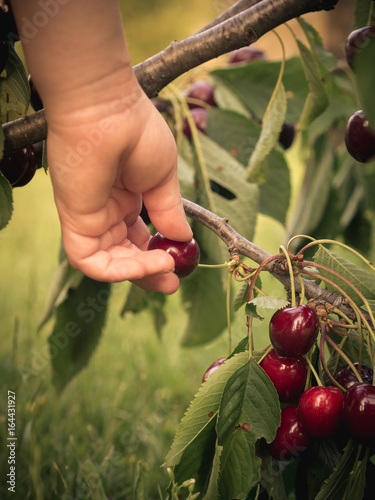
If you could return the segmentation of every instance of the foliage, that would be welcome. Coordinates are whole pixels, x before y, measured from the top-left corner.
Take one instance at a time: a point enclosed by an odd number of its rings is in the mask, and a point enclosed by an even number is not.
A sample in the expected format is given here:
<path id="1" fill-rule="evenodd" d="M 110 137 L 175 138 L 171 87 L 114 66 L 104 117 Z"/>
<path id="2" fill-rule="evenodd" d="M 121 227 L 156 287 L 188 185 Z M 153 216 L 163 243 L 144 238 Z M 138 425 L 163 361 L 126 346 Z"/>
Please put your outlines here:
<path id="1" fill-rule="evenodd" d="M 183 196 L 223 219 L 245 240 L 252 241 L 261 216 L 272 218 L 285 228 L 285 258 L 274 256 L 274 264 L 284 260 L 284 274 L 289 272 L 291 287 L 287 298 L 268 295 L 257 275 L 266 271 L 263 264 L 236 259 L 214 232 L 193 218 L 191 224 L 201 249 L 201 268 L 183 281 L 181 288 L 181 307 L 188 317 L 182 345 L 193 347 L 208 343 L 228 331 L 228 359 L 199 389 L 181 421 L 165 462 L 171 480 L 169 498 L 240 499 L 259 498 L 261 490 L 274 499 L 297 498 L 301 491 L 309 498 L 340 499 L 344 497 L 364 498 L 373 466 L 373 449 L 345 436 L 341 444 L 332 440 L 316 442 L 293 462 L 281 463 L 270 456 L 267 446 L 274 438 L 280 422 L 280 404 L 273 384 L 259 365 L 259 361 L 267 352 L 267 345 L 254 352 L 253 332 L 265 309 L 273 311 L 295 302 L 294 273 L 300 277 L 299 300 L 305 301 L 303 276 L 320 285 L 322 290 L 344 296 L 353 316 L 325 303 L 320 321 L 331 331 L 325 351 L 325 329 L 308 357 L 311 372 L 308 384 L 332 382 L 331 370 L 345 362 L 365 361 L 374 366 L 374 340 L 375 290 L 372 264 L 375 209 L 372 194 L 375 177 L 375 160 L 361 166 L 348 155 L 344 142 L 345 123 L 352 113 L 362 106 L 375 124 L 374 73 L 367 74 L 375 51 L 373 41 L 361 52 L 355 72 L 326 52 L 318 32 L 304 20 L 299 20 L 305 39 L 295 39 L 300 55 L 279 61 L 257 60 L 250 63 L 211 69 L 205 76 L 214 86 L 218 107 L 209 107 L 205 133 L 192 126 L 192 142 L 183 135 L 182 126 L 185 119 L 192 121 L 187 103 L 178 82 L 163 90 L 160 97 L 173 104 L 173 113 L 165 115 L 175 134 L 179 150 L 180 185 Z M 96 282 L 73 271 L 62 256 L 50 293 L 47 310 L 40 326 L 55 321 L 48 339 L 55 387 L 60 391 L 87 365 L 101 338 L 110 297 L 110 285 Z M 14 114 L 25 116 L 30 98 L 27 83 L 19 58 L 11 46 L 11 56 L 0 80 L 1 118 L 4 123 Z M 130 286 L 123 301 L 122 316 L 150 311 L 157 336 L 162 337 L 169 300 L 159 294 L 150 294 Z M 10 220 L 13 204 L 10 185 L 0 176 L 0 228 L 5 227 Z M 146 498 L 149 479 L 149 468 L 140 464 L 135 477 L 134 498 Z M 246 325 L 249 334 L 235 348 L 231 348 L 231 320 L 234 314 Z M 292 151 L 285 151 L 278 139 L 284 122 L 293 123 L 297 134 Z M 357 0 L 353 27 L 363 26 L 370 17 L 371 1 Z M 297 198 L 292 200 L 294 168 L 291 159 L 301 166 L 303 174 Z M 96 473 L 91 461 L 82 461 L 79 468 L 84 479 Z M 93 497 L 106 498 L 101 483 L 90 492 Z M 312 299 L 312 305 L 318 309 L 322 304 Z"/>

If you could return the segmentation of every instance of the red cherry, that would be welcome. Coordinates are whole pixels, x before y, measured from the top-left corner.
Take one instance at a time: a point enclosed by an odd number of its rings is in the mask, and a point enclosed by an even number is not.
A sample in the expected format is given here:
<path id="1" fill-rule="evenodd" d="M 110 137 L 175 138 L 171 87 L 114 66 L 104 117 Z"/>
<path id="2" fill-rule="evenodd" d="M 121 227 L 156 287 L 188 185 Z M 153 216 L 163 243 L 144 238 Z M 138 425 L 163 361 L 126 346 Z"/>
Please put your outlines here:
<path id="1" fill-rule="evenodd" d="M 28 162 L 26 170 L 19 180 L 14 183 L 12 187 L 21 187 L 27 185 L 31 181 L 34 176 L 36 172 L 37 166 L 37 155 L 34 147 L 35 146 L 31 145 L 27 147 L 28 155 Z"/>
<path id="2" fill-rule="evenodd" d="M 315 311 L 307 305 L 302 304 L 292 307 L 287 307 L 278 311 L 272 316 L 269 326 L 269 333 L 271 342 L 275 350 L 283 356 L 292 357 L 298 357 L 308 352 L 317 338 L 319 325 L 319 319 Z"/>
<path id="3" fill-rule="evenodd" d="M 207 117 L 208 112 L 207 109 L 198 107 L 191 109 L 192 118 L 198 130 L 199 130 L 203 133 L 207 132 L 206 131 Z M 185 119 L 183 125 L 183 132 L 190 141 L 192 136 L 190 126 L 186 118 Z"/>
<path id="4" fill-rule="evenodd" d="M 303 391 L 305 386 L 307 375 L 307 362 L 303 357 L 293 358 L 282 356 L 272 349 L 263 359 L 260 363 L 260 365 L 265 371 L 273 383 L 278 394 L 281 402 L 290 402 L 296 399 Z"/>
<path id="5" fill-rule="evenodd" d="M 206 381 L 211 374 L 215 371 L 225 362 L 227 358 L 225 357 L 217 360 L 209 366 L 209 367 L 205 372 L 202 378 L 202 383 Z"/>
<path id="6" fill-rule="evenodd" d="M 362 384 L 355 384 L 345 393 L 343 412 L 343 422 L 348 431 L 349 435 L 354 438 L 367 441 L 375 439 L 375 386 L 364 383 Z"/>
<path id="7" fill-rule="evenodd" d="M 241 48 L 230 53 L 229 58 L 229 63 L 232 64 L 247 62 L 250 62 L 256 60 L 262 60 L 266 59 L 265 53 L 260 49 L 253 46 L 246 46 Z"/>
<path id="8" fill-rule="evenodd" d="M 268 446 L 268 450 L 271 456 L 280 460 L 289 460 L 298 457 L 308 446 L 313 441 L 303 428 L 298 415 L 298 409 L 297 405 L 292 405 L 286 407 L 281 410 L 281 422 L 276 434 L 275 439 Z"/>
<path id="9" fill-rule="evenodd" d="M 24 174 L 28 166 L 29 158 L 28 148 L 24 148 L 13 152 L 3 157 L 0 162 L 0 170 L 3 174 L 8 180 L 11 185 L 14 185 Z"/>
<path id="10" fill-rule="evenodd" d="M 203 81 L 195 81 L 190 87 L 187 92 L 186 97 L 201 101 L 202 101 L 202 104 L 207 104 L 211 106 L 215 106 L 217 105 L 214 98 L 214 89 L 212 85 L 207 82 Z M 188 102 L 189 109 L 193 109 L 199 107 L 203 107 L 198 103 Z"/>
<path id="11" fill-rule="evenodd" d="M 363 110 L 359 110 L 350 117 L 347 123 L 345 131 L 345 145 L 350 155 L 359 162 L 365 163 L 375 156 L 375 131 L 371 126 Z"/>
<path id="12" fill-rule="evenodd" d="M 359 383 L 359 382 L 354 372 L 349 365 L 344 365 L 335 373 L 334 378 L 343 388 L 347 390 L 354 385 Z M 361 375 L 363 382 L 367 383 L 372 384 L 373 378 L 373 370 L 366 365 L 362 364 Z M 355 361 L 354 366 L 358 369 L 359 363 Z"/>
<path id="13" fill-rule="evenodd" d="M 305 430 L 311 437 L 316 439 L 327 438 L 333 435 L 338 427 L 341 419 L 344 397 L 342 391 L 336 387 L 320 387 L 316 386 L 308 389 L 301 395 L 298 405 L 298 411 L 300 420 Z"/>
<path id="14" fill-rule="evenodd" d="M 354 69 L 356 55 L 361 52 L 362 49 L 368 45 L 370 39 L 375 37 L 375 26 L 365 26 L 351 32 L 347 39 L 345 47 L 345 52 L 347 61 L 349 66 Z"/>
<path id="15" fill-rule="evenodd" d="M 169 253 L 173 258 L 175 262 L 175 274 L 180 277 L 184 277 L 192 273 L 198 265 L 200 256 L 199 246 L 194 238 L 187 242 L 178 242 L 167 239 L 159 233 L 156 233 L 150 240 L 148 247 L 148 250 L 160 249 Z"/>

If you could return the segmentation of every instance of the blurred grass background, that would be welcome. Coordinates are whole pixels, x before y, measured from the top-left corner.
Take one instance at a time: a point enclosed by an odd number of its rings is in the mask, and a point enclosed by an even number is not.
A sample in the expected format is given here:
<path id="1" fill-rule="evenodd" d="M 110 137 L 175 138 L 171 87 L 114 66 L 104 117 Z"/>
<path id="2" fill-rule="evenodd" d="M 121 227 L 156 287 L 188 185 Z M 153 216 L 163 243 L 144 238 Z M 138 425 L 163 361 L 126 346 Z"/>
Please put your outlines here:
<path id="1" fill-rule="evenodd" d="M 130 499 L 139 462 L 149 463 L 151 486 L 148 499 L 159 498 L 158 487 L 164 492 L 168 482 L 168 476 L 160 467 L 172 441 L 176 427 L 188 404 L 197 390 L 204 370 L 216 359 L 226 354 L 226 335 L 205 347 L 185 349 L 179 346 L 186 320 L 179 307 L 179 293 L 170 299 L 168 321 L 161 340 L 154 334 L 151 318 L 147 312 L 121 319 L 119 314 L 125 294 L 124 285 L 115 285 L 106 328 L 100 344 L 90 364 L 66 389 L 62 395 L 56 394 L 50 382 L 51 375 L 47 355 L 46 345 L 50 324 L 38 333 L 37 326 L 41 317 L 57 260 L 60 245 L 59 228 L 49 177 L 39 170 L 32 183 L 21 189 L 14 190 L 14 215 L 8 227 L 0 233 L 0 332 L 0 439 L 2 444 L 0 471 L 8 471 L 7 456 L 3 445 L 6 441 L 6 390 L 15 391 L 17 403 L 16 430 L 18 441 L 17 464 L 17 492 L 8 494 L 3 473 L 1 477 L 0 497 L 17 499 L 92 498 L 88 484 L 102 484 L 107 496 L 113 499 Z M 141 2 L 121 2 L 127 40 L 134 64 L 160 51 L 174 39 L 182 39 L 196 31 L 232 3 L 222 0 L 212 2 L 190 1 L 188 5 L 181 1 L 150 0 Z M 277 251 L 283 232 L 279 224 L 260 218 L 255 242 L 269 252 Z M 241 320 L 233 329 L 234 343 L 246 334 L 245 326 Z M 94 481 L 87 481 L 87 459 L 95 468 Z M 29 371 L 31 359 L 38 359 L 38 369 L 34 375 Z M 267 36 L 260 46 L 274 45 L 274 37 Z"/>

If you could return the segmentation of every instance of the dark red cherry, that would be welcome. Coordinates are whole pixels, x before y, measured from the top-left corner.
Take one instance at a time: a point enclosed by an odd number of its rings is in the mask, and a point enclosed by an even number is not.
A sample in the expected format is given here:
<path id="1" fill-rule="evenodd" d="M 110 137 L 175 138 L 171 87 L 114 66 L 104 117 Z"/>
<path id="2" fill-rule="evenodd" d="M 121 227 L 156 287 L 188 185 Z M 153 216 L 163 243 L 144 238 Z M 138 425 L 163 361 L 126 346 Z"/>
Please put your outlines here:
<path id="1" fill-rule="evenodd" d="M 206 108 L 197 108 L 191 109 L 191 115 L 197 129 L 204 133 L 206 132 L 207 116 L 208 112 Z M 192 134 L 188 120 L 185 118 L 183 125 L 183 132 L 189 140 L 191 140 Z"/>
<path id="2" fill-rule="evenodd" d="M 202 383 L 206 381 L 209 376 L 215 371 L 225 362 L 227 358 L 224 357 L 217 360 L 209 366 L 209 367 L 205 372 L 202 378 Z"/>
<path id="3" fill-rule="evenodd" d="M 336 387 L 323 387 L 317 386 L 307 389 L 301 396 L 298 403 L 298 411 L 300 420 L 307 433 L 313 438 L 318 439 L 332 437 L 340 424 L 344 399 L 344 395 L 342 391 Z"/>
<path id="4" fill-rule="evenodd" d="M 360 53 L 363 48 L 367 46 L 371 38 L 375 38 L 375 26 L 365 26 L 351 32 L 348 37 L 346 41 L 345 50 L 346 58 L 349 66 L 354 70 L 356 55 Z"/>
<path id="5" fill-rule="evenodd" d="M 294 124 L 285 122 L 283 125 L 279 135 L 278 141 L 282 147 L 286 150 L 290 148 L 293 143 L 295 134 L 295 129 Z"/>
<path id="6" fill-rule="evenodd" d="M 357 439 L 368 441 L 375 439 L 375 386 L 364 383 L 362 384 L 355 384 L 346 392 L 344 401 L 343 414 L 343 422 L 350 436 Z"/>
<path id="7" fill-rule="evenodd" d="M 354 385 L 359 383 L 359 382 L 354 372 L 349 365 L 344 365 L 335 373 L 334 378 L 343 388 L 347 390 Z M 366 365 L 362 364 L 362 369 L 360 374 L 364 383 L 372 384 L 373 378 L 373 370 Z M 359 363 L 355 361 L 354 366 L 358 370 Z"/>
<path id="8" fill-rule="evenodd" d="M 281 422 L 276 434 L 275 439 L 268 446 L 268 450 L 271 456 L 279 460 L 284 460 L 286 461 L 297 457 L 308 447 L 312 440 L 312 439 L 303 428 L 299 418 L 297 405 L 293 405 L 285 407 L 281 411 Z"/>
<path id="9" fill-rule="evenodd" d="M 282 356 L 272 349 L 263 359 L 260 363 L 260 365 L 268 375 L 274 385 L 279 397 L 280 401 L 285 403 L 295 400 L 303 391 L 305 386 L 307 375 L 307 361 L 302 357 L 293 358 Z"/>
<path id="10" fill-rule="evenodd" d="M 195 81 L 190 87 L 187 92 L 186 97 L 193 100 L 199 102 L 190 102 L 188 99 L 188 105 L 190 109 L 201 107 L 205 104 L 212 106 L 216 106 L 217 105 L 214 98 L 214 90 L 213 86 L 209 83 L 205 81 Z"/>
<path id="11" fill-rule="evenodd" d="M 359 110 L 350 117 L 347 123 L 345 131 L 345 142 L 347 150 L 354 159 L 360 162 L 365 163 L 375 156 L 375 129 L 372 128 L 366 116 L 366 114 L 363 110 Z"/>
<path id="12" fill-rule="evenodd" d="M 190 274 L 195 270 L 199 263 L 200 253 L 199 246 L 194 238 L 187 242 L 178 242 L 167 239 L 159 233 L 156 233 L 150 240 L 148 247 L 148 250 L 160 249 L 169 253 L 173 258 L 175 262 L 175 274 L 180 277 L 184 277 Z"/>
<path id="13" fill-rule="evenodd" d="M 28 148 L 24 148 L 13 152 L 3 157 L 0 162 L 0 170 L 3 174 L 8 180 L 11 185 L 14 185 L 22 176 L 26 171 L 29 161 L 29 157 Z"/>
<path id="14" fill-rule="evenodd" d="M 307 305 L 302 304 L 292 307 L 287 307 L 278 311 L 272 316 L 269 326 L 269 333 L 271 342 L 275 350 L 283 356 L 292 357 L 298 357 L 308 352 L 313 345 L 318 335 L 319 323 L 319 319 L 315 311 Z"/>
<path id="15" fill-rule="evenodd" d="M 232 64 L 240 63 L 249 62 L 256 60 L 262 60 L 266 59 L 265 53 L 260 49 L 254 46 L 246 46 L 234 51 L 229 54 L 229 63 Z"/>
<path id="16" fill-rule="evenodd" d="M 14 183 L 12 187 L 21 187 L 27 185 L 31 181 L 34 176 L 36 172 L 37 166 L 37 154 L 35 149 L 33 145 L 27 146 L 28 156 L 28 162 L 26 170 L 19 180 Z"/>

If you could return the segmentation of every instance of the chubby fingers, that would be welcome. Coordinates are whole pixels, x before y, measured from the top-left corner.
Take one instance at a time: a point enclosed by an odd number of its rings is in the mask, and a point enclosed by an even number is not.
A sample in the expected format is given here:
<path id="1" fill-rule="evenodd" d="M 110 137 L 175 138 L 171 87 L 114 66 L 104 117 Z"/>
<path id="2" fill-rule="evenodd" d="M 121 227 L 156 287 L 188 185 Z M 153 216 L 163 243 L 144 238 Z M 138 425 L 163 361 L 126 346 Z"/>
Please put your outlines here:
<path id="1" fill-rule="evenodd" d="M 151 189 L 143 194 L 143 200 L 148 212 L 151 221 L 155 228 L 164 236 L 169 239 L 177 241 L 189 241 L 193 236 L 192 231 L 187 221 L 181 197 L 179 184 L 177 174 L 177 170 L 174 170 L 170 176 L 161 184 L 156 187 Z"/>

